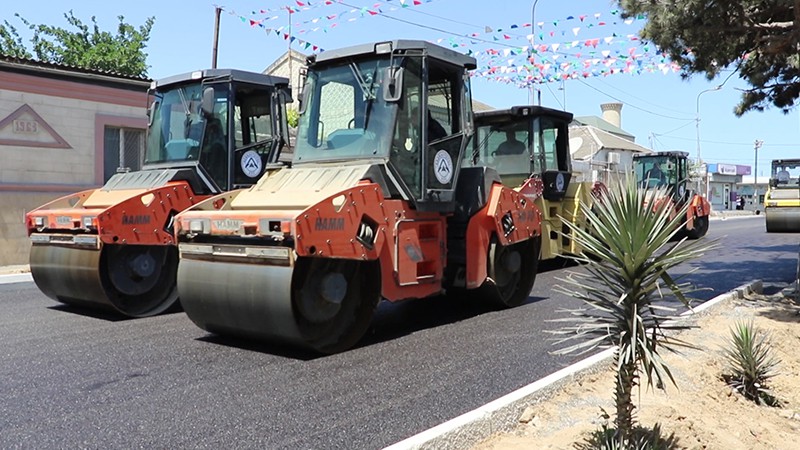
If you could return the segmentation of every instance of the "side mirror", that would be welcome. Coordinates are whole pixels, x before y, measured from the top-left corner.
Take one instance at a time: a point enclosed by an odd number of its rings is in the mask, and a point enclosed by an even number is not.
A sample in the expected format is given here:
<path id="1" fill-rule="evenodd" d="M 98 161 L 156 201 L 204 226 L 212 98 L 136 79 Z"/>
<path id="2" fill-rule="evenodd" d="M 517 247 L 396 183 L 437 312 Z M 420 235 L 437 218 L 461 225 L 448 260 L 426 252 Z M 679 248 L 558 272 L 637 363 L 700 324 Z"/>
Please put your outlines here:
<path id="1" fill-rule="evenodd" d="M 308 85 L 304 83 L 302 90 L 300 94 L 298 109 L 298 114 L 301 115 L 305 112 L 310 95 L 310 89 L 308 89 Z"/>
<path id="2" fill-rule="evenodd" d="M 204 116 L 207 117 L 212 116 L 213 112 L 215 100 L 215 92 L 213 87 L 207 87 L 203 90 L 202 99 L 202 103 L 201 107 Z"/>
<path id="3" fill-rule="evenodd" d="M 154 118 L 156 109 L 157 109 L 160 102 L 158 100 L 154 100 L 151 104 L 150 106 L 147 110 L 148 123 L 148 127 L 152 126 L 152 125 Z"/>
<path id="4" fill-rule="evenodd" d="M 404 68 L 389 67 L 385 69 L 383 88 L 383 97 L 386 102 L 395 102 L 399 101 L 402 95 L 403 80 Z"/>

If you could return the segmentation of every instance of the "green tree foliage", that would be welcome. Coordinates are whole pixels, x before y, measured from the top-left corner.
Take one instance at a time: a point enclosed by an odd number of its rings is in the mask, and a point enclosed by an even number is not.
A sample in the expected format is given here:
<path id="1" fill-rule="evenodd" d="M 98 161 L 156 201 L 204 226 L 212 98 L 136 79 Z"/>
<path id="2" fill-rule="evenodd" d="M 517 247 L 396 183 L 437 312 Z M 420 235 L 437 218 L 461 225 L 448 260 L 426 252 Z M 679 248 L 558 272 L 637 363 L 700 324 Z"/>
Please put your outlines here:
<path id="1" fill-rule="evenodd" d="M 31 40 L 33 55 L 26 49 L 16 29 L 6 21 L 0 27 L 0 52 L 7 55 L 28 58 L 34 57 L 41 61 L 143 77 L 147 75 L 146 53 L 144 52 L 155 18 L 150 16 L 138 29 L 124 22 L 124 16 L 118 16 L 119 24 L 115 34 L 100 29 L 94 16 L 91 17 L 91 25 L 85 24 L 71 12 L 64 15 L 71 29 L 48 25 L 31 23 L 17 14 L 16 15 L 33 33 Z"/>
<path id="2" fill-rule="evenodd" d="M 4 21 L 3 25 L 0 25 L 0 54 L 21 58 L 31 59 L 32 58 L 31 54 L 25 47 L 15 27 L 6 21 Z"/>
<path id="3" fill-rule="evenodd" d="M 724 69 L 738 70 L 739 76 L 751 86 L 742 93 L 741 101 L 733 110 L 738 117 L 750 110 L 763 110 L 772 105 L 787 111 L 794 107 L 800 91 L 800 2 L 793 0 L 618 0 L 625 17 L 645 15 L 647 21 L 641 35 L 668 53 L 671 59 L 681 65 L 684 77 L 702 72 L 708 79 L 715 79 Z"/>
<path id="4" fill-rule="evenodd" d="M 287 111 L 287 122 L 290 128 L 295 128 L 298 126 L 299 118 L 299 111 L 295 108 L 288 108 Z"/>

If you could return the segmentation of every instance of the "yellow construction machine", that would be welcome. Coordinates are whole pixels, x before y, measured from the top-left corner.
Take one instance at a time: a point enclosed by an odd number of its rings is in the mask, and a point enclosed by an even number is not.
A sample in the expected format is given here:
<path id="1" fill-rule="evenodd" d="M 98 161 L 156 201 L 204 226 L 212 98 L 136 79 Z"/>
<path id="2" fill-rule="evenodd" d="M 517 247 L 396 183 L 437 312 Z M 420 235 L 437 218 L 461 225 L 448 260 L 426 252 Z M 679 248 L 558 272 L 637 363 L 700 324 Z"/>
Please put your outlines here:
<path id="1" fill-rule="evenodd" d="M 781 159 L 772 161 L 772 168 L 769 186 L 764 199 L 767 232 L 800 232 L 800 159 Z"/>
<path id="2" fill-rule="evenodd" d="M 576 255 L 582 250 L 570 237 L 570 230 L 565 221 L 582 228 L 586 226 L 586 218 L 580 207 L 581 203 L 590 207 L 603 186 L 590 181 L 574 181 L 573 177 L 569 144 L 568 127 L 573 117 L 571 113 L 546 107 L 525 105 L 499 110 L 475 112 L 476 133 L 471 152 L 466 155 L 465 166 L 488 166 L 496 169 L 504 184 L 515 188 L 533 200 L 542 214 L 542 242 L 540 260 L 546 260 L 569 254 Z"/>
<path id="3" fill-rule="evenodd" d="M 178 288 L 185 311 L 193 322 L 207 331 L 271 342 L 286 342 L 324 353 L 343 351 L 354 345 L 366 331 L 378 302 L 432 297 L 455 290 L 506 306 L 516 306 L 527 300 L 536 276 L 540 237 L 540 214 L 533 201 L 501 183 L 495 170 L 485 167 L 462 167 L 463 156 L 473 132 L 468 70 L 476 68 L 475 58 L 423 41 L 393 40 L 328 51 L 308 58 L 307 77 L 300 100 L 300 119 L 291 167 L 272 169 L 252 188 L 216 196 L 177 215 L 175 236 L 179 242 Z"/>

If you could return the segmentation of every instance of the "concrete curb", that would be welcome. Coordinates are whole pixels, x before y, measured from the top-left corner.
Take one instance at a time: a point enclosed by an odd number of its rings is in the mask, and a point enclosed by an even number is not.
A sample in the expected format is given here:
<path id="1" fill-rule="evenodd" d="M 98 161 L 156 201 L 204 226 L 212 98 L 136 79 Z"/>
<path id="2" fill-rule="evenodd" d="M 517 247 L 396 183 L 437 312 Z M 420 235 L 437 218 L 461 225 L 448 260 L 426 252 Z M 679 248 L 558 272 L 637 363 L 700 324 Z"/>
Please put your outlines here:
<path id="1" fill-rule="evenodd" d="M 749 219 L 765 217 L 763 214 L 759 215 L 750 214 L 752 215 L 714 215 L 710 216 L 710 220 L 716 221 L 721 220 L 725 221 L 728 220 Z"/>
<path id="2" fill-rule="evenodd" d="M 523 387 L 474 410 L 385 448 L 384 450 L 404 450 L 433 449 L 437 450 L 470 448 L 495 433 L 503 431 L 509 431 L 518 424 L 518 419 L 526 407 L 544 401 L 548 396 L 579 375 L 601 369 L 603 364 L 609 362 L 615 349 L 607 349 Z M 700 313 L 731 299 L 740 299 L 750 293 L 762 293 L 763 284 L 761 280 L 755 280 L 716 297 L 680 315 L 686 317 Z"/>
<path id="3" fill-rule="evenodd" d="M 0 274 L 0 285 L 5 284 L 28 282 L 34 281 L 33 280 L 31 273 L 15 273 L 11 274 Z"/>

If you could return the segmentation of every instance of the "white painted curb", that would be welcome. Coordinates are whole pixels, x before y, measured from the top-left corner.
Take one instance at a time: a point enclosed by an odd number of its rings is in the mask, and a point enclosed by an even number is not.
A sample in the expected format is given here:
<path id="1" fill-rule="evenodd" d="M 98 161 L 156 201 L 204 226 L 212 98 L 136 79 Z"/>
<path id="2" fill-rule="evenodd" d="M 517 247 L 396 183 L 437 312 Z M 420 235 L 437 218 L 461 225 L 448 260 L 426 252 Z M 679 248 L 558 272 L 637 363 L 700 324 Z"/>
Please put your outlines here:
<path id="1" fill-rule="evenodd" d="M 33 281 L 31 273 L 21 273 L 19 274 L 8 274 L 0 275 L 0 284 L 7 284 L 14 283 L 29 282 Z"/>
<path id="2" fill-rule="evenodd" d="M 498 431 L 508 431 L 518 423 L 518 419 L 525 408 L 542 400 L 544 395 L 557 389 L 574 378 L 577 374 L 597 368 L 612 357 L 614 349 L 610 348 L 580 361 L 508 394 L 476 409 L 385 448 L 384 450 L 407 450 L 430 449 L 441 450 L 470 448 Z M 763 285 L 761 280 L 755 280 L 705 302 L 692 310 L 684 312 L 681 317 L 699 313 L 727 300 L 740 298 L 749 293 L 762 291 Z"/>

